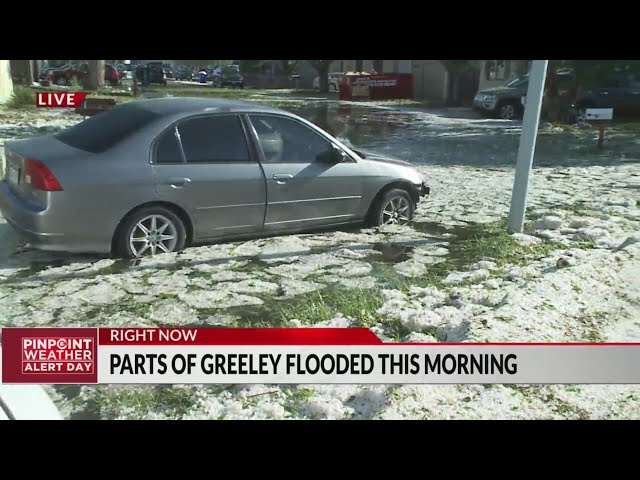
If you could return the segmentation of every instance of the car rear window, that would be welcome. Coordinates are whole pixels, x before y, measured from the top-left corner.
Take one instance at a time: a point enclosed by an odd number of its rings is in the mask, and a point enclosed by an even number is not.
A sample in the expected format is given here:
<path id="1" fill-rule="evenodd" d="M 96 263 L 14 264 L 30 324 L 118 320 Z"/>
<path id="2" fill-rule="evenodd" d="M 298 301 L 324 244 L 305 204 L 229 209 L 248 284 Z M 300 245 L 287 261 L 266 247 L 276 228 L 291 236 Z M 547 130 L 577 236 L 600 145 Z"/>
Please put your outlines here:
<path id="1" fill-rule="evenodd" d="M 73 147 L 92 153 L 100 153 L 109 149 L 159 118 L 159 114 L 130 105 L 122 105 L 93 116 L 82 122 L 54 135 L 57 139 Z"/>

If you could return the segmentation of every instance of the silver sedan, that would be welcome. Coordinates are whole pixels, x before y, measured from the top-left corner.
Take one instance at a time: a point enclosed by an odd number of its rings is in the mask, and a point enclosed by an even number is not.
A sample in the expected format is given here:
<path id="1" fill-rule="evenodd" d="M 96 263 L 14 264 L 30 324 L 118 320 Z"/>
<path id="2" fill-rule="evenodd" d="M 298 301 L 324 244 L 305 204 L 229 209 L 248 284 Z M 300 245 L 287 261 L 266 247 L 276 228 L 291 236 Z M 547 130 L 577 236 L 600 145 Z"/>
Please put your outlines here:
<path id="1" fill-rule="evenodd" d="M 107 253 L 130 257 L 182 250 L 186 245 L 265 234 L 284 234 L 350 224 L 405 224 L 411 222 L 417 202 L 430 191 L 424 176 L 408 162 L 355 151 L 306 120 L 288 112 L 251 103 L 201 98 L 169 98 L 134 101 L 103 112 L 59 133 L 9 142 L 5 145 L 7 172 L 0 184 L 0 210 L 6 219 L 34 248 L 59 251 Z"/>

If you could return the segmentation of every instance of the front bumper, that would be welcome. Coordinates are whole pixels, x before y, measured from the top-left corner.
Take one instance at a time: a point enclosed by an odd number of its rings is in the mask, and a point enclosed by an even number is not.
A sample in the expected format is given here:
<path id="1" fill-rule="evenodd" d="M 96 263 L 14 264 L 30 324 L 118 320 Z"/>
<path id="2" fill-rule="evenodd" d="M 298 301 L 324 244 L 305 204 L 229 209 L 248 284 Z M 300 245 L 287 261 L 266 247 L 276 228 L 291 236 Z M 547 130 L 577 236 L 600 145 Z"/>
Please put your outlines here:
<path id="1" fill-rule="evenodd" d="M 475 98 L 473 104 L 473 109 L 480 111 L 488 111 L 490 112 L 495 110 L 497 103 L 497 99 L 485 100 L 481 98 Z"/>
<path id="2" fill-rule="evenodd" d="M 430 194 L 431 192 L 431 187 L 425 183 L 423 182 L 422 184 L 418 186 L 418 193 L 420 197 L 423 197 Z"/>

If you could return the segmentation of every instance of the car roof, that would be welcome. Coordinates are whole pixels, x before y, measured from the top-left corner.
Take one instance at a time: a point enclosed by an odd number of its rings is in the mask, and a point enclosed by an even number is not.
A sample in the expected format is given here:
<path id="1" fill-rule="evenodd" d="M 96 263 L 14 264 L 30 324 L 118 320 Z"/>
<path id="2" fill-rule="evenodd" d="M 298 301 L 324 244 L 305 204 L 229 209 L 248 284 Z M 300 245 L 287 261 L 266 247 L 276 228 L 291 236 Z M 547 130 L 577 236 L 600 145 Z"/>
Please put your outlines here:
<path id="1" fill-rule="evenodd" d="M 219 99 L 211 99 L 196 97 L 173 97 L 169 98 L 164 98 L 140 100 L 124 104 L 132 108 L 138 108 L 152 112 L 163 116 L 183 113 L 216 112 L 237 112 L 248 111 L 270 113 L 290 114 L 286 111 L 255 103 L 235 100 Z"/>

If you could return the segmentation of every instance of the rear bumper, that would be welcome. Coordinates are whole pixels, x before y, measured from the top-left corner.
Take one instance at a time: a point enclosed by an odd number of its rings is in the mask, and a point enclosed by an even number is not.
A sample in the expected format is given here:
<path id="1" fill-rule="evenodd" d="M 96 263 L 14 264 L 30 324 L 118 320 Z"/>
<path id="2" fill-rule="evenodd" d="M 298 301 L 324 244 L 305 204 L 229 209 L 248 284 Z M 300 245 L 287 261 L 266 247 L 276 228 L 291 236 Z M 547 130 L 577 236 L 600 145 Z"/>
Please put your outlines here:
<path id="1" fill-rule="evenodd" d="M 57 231 L 54 226 L 57 222 L 47 215 L 47 210 L 40 210 L 14 194 L 9 187 L 6 181 L 0 181 L 0 212 L 11 226 L 34 247 L 50 250 L 64 250 L 63 246 L 64 242 L 64 234 Z"/>

